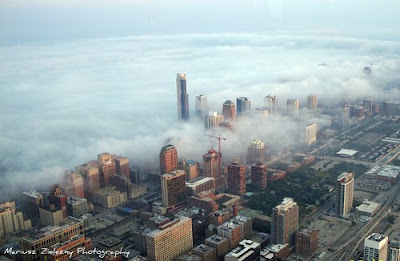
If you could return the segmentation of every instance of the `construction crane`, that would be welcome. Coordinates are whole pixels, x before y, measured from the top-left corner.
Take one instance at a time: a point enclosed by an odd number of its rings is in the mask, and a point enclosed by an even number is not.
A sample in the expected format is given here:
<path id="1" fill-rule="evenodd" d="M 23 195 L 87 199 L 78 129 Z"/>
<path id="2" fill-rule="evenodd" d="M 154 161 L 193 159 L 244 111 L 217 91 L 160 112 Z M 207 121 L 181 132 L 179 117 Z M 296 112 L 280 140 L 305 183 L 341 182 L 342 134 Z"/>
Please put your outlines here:
<path id="1" fill-rule="evenodd" d="M 221 136 L 219 133 L 218 136 L 216 136 L 205 134 L 205 136 L 211 137 L 217 139 L 218 139 L 219 147 L 219 152 L 218 150 L 219 156 L 219 164 L 220 170 L 220 174 L 221 176 L 223 172 L 222 171 L 222 161 L 221 144 L 221 140 L 228 140 L 225 138 L 221 137 Z"/>

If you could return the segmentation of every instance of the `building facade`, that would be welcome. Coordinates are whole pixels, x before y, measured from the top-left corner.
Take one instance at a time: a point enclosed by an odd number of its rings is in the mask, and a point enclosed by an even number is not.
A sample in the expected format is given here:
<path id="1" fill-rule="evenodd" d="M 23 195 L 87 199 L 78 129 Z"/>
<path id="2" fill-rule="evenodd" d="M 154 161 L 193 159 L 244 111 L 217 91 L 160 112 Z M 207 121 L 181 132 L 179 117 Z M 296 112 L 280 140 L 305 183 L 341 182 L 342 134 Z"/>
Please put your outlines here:
<path id="1" fill-rule="evenodd" d="M 312 256 L 317 252 L 318 248 L 318 231 L 315 230 L 303 229 L 299 231 L 298 231 L 295 236 L 295 250 L 297 254 L 302 256 L 306 258 L 310 258 Z"/>
<path id="2" fill-rule="evenodd" d="M 248 153 L 247 160 L 249 164 L 258 163 L 264 163 L 264 158 L 265 146 L 263 142 L 259 139 L 254 139 L 256 140 L 251 141 L 248 148 Z"/>
<path id="3" fill-rule="evenodd" d="M 209 110 L 208 104 L 207 97 L 203 95 L 198 95 L 200 96 L 196 96 L 196 116 L 201 117 L 199 118 L 204 118 L 207 114 Z"/>
<path id="4" fill-rule="evenodd" d="M 190 119 L 189 118 L 189 105 L 187 89 L 186 74 L 184 73 L 177 73 L 177 77 L 176 81 L 177 85 L 177 97 L 178 115 L 179 119 L 186 120 Z"/>
<path id="5" fill-rule="evenodd" d="M 236 100 L 237 110 L 237 114 L 238 116 L 245 112 L 250 110 L 251 108 L 251 103 L 248 99 L 247 97 L 238 97 Z"/>
<path id="6" fill-rule="evenodd" d="M 238 195 L 244 195 L 246 192 L 246 185 L 245 181 L 246 173 L 245 165 L 244 164 L 236 163 L 229 163 L 228 166 L 228 189 L 229 193 L 235 194 Z"/>
<path id="7" fill-rule="evenodd" d="M 295 233 L 299 226 L 299 209 L 297 203 L 291 198 L 284 198 L 281 204 L 273 208 L 271 218 L 271 239 L 272 243 L 277 244 L 288 244 L 293 246 L 295 242 Z"/>
<path id="8" fill-rule="evenodd" d="M 288 99 L 287 102 L 287 115 L 295 118 L 299 117 L 299 100 L 297 99 Z"/>
<path id="9" fill-rule="evenodd" d="M 176 148 L 172 145 L 167 145 L 163 147 L 162 148 L 160 152 L 160 170 L 161 174 L 169 173 L 173 171 L 178 169 L 178 157 Z"/>
<path id="10" fill-rule="evenodd" d="M 274 95 L 269 95 L 265 97 L 266 107 L 268 110 L 270 115 L 277 115 L 278 111 L 278 98 Z"/>
<path id="11" fill-rule="evenodd" d="M 222 115 L 220 115 L 216 112 L 214 112 L 210 111 L 208 115 L 208 116 L 205 117 L 205 121 L 204 121 L 206 130 L 207 129 L 213 129 L 219 127 L 219 124 L 223 122 L 224 120 L 224 116 Z"/>
<path id="12" fill-rule="evenodd" d="M 351 170 L 350 172 L 345 172 L 338 176 L 336 184 L 337 188 L 336 210 L 337 215 L 341 216 L 345 216 L 348 212 L 350 212 L 353 206 L 354 181 L 354 174 Z"/>
<path id="13" fill-rule="evenodd" d="M 257 163 L 253 163 L 255 164 L 251 165 L 251 182 L 253 185 L 254 186 L 261 190 L 266 190 L 267 186 L 267 178 L 268 180 L 267 173 L 267 167 L 265 164 Z"/>
<path id="14" fill-rule="evenodd" d="M 373 233 L 364 240 L 364 260 L 366 261 L 387 260 L 388 256 L 388 236 L 380 234 L 374 233 Z"/>
<path id="15" fill-rule="evenodd" d="M 235 121 L 236 119 L 236 111 L 235 104 L 230 100 L 228 100 L 224 102 L 223 107 L 223 112 L 224 120 L 227 121 Z"/>
<path id="16" fill-rule="evenodd" d="M 161 176 L 161 182 L 162 200 L 165 207 L 173 206 L 186 200 L 187 199 L 186 194 L 186 186 L 185 188 L 186 176 L 184 170 L 175 170 L 175 171 L 165 174 Z"/>

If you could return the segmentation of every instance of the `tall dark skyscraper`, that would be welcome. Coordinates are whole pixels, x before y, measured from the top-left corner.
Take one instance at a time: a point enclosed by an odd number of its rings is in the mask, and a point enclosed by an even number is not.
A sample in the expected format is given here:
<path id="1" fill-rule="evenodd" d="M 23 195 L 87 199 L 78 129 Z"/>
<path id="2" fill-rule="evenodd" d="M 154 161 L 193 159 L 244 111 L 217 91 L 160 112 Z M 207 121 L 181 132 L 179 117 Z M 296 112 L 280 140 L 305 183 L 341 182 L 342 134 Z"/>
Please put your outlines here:
<path id="1" fill-rule="evenodd" d="M 187 90 L 186 78 L 186 74 L 184 73 L 178 73 L 177 76 L 177 95 L 178 115 L 179 119 L 186 120 L 190 119 L 189 118 L 189 106 Z"/>

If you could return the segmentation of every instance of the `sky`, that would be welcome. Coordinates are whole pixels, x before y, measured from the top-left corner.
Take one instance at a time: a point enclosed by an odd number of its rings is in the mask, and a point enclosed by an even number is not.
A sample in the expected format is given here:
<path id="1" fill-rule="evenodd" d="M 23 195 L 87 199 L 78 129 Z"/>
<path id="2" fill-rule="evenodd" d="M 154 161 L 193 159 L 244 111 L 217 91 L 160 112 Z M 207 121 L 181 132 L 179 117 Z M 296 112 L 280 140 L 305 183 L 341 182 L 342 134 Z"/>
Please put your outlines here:
<path id="1" fill-rule="evenodd" d="M 0 199 L 18 190 L 50 185 L 60 180 L 64 171 L 96 158 L 98 153 L 107 152 L 129 157 L 132 166 L 144 169 L 155 169 L 158 165 L 158 155 L 162 146 L 172 142 L 177 148 L 179 158 L 192 158 L 201 162 L 201 156 L 217 142 L 206 137 L 202 121 L 194 117 L 195 96 L 201 94 L 207 95 L 212 110 L 221 112 L 224 100 L 245 96 L 251 100 L 253 108 L 264 107 L 264 96 L 271 94 L 277 95 L 282 109 L 287 98 L 298 98 L 302 107 L 308 94 L 318 94 L 320 104 L 337 104 L 343 100 L 353 100 L 371 96 L 377 99 L 400 97 L 400 68 L 399 19 L 394 13 L 399 4 L 395 1 L 326 1 L 322 4 L 318 1 L 220 1 L 216 4 L 209 1 L 155 1 L 51 1 L 39 0 L 34 2 L 2 0 L 0 4 L 0 125 Z M 296 140 L 301 124 L 285 117 L 260 122 L 259 117 L 242 120 L 235 128 L 235 133 L 223 133 L 228 139 L 223 145 L 227 158 L 241 156 L 252 139 L 259 138 L 265 142 L 268 150 Z M 188 88 L 191 120 L 187 123 L 177 122 L 176 93 L 176 75 L 179 71 L 188 74 Z M 372 65 L 372 76 L 365 75 L 362 68 Z"/>

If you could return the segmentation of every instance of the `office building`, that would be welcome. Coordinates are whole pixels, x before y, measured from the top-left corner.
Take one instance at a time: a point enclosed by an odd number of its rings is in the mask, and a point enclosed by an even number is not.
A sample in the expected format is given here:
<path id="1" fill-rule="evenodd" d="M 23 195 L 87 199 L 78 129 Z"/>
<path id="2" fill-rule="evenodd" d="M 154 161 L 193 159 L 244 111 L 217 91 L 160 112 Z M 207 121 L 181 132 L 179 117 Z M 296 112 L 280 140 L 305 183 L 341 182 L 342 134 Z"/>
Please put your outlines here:
<path id="1" fill-rule="evenodd" d="M 116 174 L 116 165 L 114 161 L 109 153 L 103 153 L 98 155 L 98 163 L 100 182 L 100 186 L 103 187 L 108 186 L 110 183 L 110 177 L 115 176 Z"/>
<path id="2" fill-rule="evenodd" d="M 45 208 L 39 208 L 40 222 L 42 225 L 49 226 L 59 226 L 64 218 L 63 213 L 64 212 L 60 209 L 56 209 L 52 208 L 51 209 Z"/>
<path id="3" fill-rule="evenodd" d="M 307 105 L 308 109 L 312 111 L 316 111 L 318 106 L 317 96 L 315 95 L 308 95 L 307 98 Z"/>
<path id="4" fill-rule="evenodd" d="M 388 261 L 400 261 L 400 241 L 389 240 L 388 255 Z"/>
<path id="5" fill-rule="evenodd" d="M 251 165 L 251 183 L 252 185 L 260 190 L 266 190 L 267 186 L 267 166 L 263 164 L 259 163 L 253 163 L 255 164 Z"/>
<path id="6" fill-rule="evenodd" d="M 82 175 L 78 173 L 73 171 L 69 170 L 65 171 L 65 194 L 68 196 L 74 196 L 83 198 L 85 196 L 84 193 L 84 181 Z"/>
<path id="7" fill-rule="evenodd" d="M 161 174 L 169 173 L 173 171 L 178 169 L 178 157 L 176 148 L 172 145 L 167 145 L 163 147 L 162 148 L 160 152 L 160 170 Z"/>
<path id="8" fill-rule="evenodd" d="M 240 215 L 236 215 L 238 214 L 236 213 L 233 214 L 237 216 L 235 216 L 230 220 L 235 224 L 239 225 L 241 228 L 241 234 L 242 232 L 241 238 L 243 239 L 247 238 L 246 239 L 250 238 L 253 234 L 253 228 L 252 230 L 253 225 L 253 221 L 252 218 Z"/>
<path id="9" fill-rule="evenodd" d="M 370 201 L 369 200 L 365 199 L 361 205 L 356 207 L 355 210 L 355 216 L 358 218 L 362 219 L 367 220 L 371 219 L 374 215 L 378 213 L 381 208 L 381 206 L 379 203 Z"/>
<path id="10" fill-rule="evenodd" d="M 373 106 L 374 108 L 373 99 L 371 98 L 365 98 L 363 101 L 363 103 L 364 111 L 369 112 L 367 113 L 372 114 L 373 112 Z"/>
<path id="11" fill-rule="evenodd" d="M 115 186 L 108 186 L 95 191 L 92 194 L 92 202 L 105 208 L 112 208 L 117 206 L 127 201 L 128 197 L 126 192 L 122 192 L 117 190 Z"/>
<path id="12" fill-rule="evenodd" d="M 184 170 L 176 170 L 166 174 L 161 175 L 161 182 L 162 200 L 165 207 L 172 206 L 185 201 L 187 199 L 186 194 L 186 189 L 185 185 L 186 177 Z"/>
<path id="13" fill-rule="evenodd" d="M 400 115 L 400 100 L 385 100 L 383 103 L 383 115 L 388 116 L 393 116 L 391 115 L 398 116 Z"/>
<path id="14" fill-rule="evenodd" d="M 93 244 L 91 239 L 86 237 L 82 235 L 77 235 L 72 237 L 68 240 L 64 242 L 60 242 L 50 246 L 49 250 L 51 250 L 51 252 L 45 256 L 45 260 L 50 261 L 65 261 L 70 260 L 75 257 L 79 255 L 78 250 L 83 248 L 85 251 L 89 251 L 93 248 Z"/>
<path id="15" fill-rule="evenodd" d="M 149 261 L 163 260 L 167 261 L 174 260 L 179 256 L 185 253 L 193 248 L 192 222 L 191 218 L 181 217 L 165 224 L 150 232 L 146 236 L 147 252 Z"/>
<path id="16" fill-rule="evenodd" d="M 277 115 L 278 111 L 278 100 L 276 96 L 274 95 L 269 95 L 265 97 L 266 107 L 268 110 L 270 115 Z"/>
<path id="17" fill-rule="evenodd" d="M 255 242 L 251 240 L 245 239 L 239 243 L 239 246 L 234 249 L 226 255 L 224 260 L 227 261 L 255 261 L 260 260 L 260 255 L 261 249 L 260 244 Z"/>
<path id="18" fill-rule="evenodd" d="M 291 117 L 295 117 L 295 118 L 299 117 L 299 100 L 297 99 L 288 99 L 287 102 L 287 115 Z"/>
<path id="19" fill-rule="evenodd" d="M 68 196 L 64 195 L 62 188 L 57 184 L 50 186 L 51 191 L 48 197 L 48 205 L 50 206 L 54 206 L 54 209 L 58 210 L 62 210 L 63 216 L 63 218 L 66 218 L 68 216 L 67 209 L 67 197 Z"/>
<path id="20" fill-rule="evenodd" d="M 208 115 L 208 116 L 205 117 L 205 128 L 208 129 L 213 129 L 219 127 L 219 124 L 223 122 L 224 121 L 224 117 L 223 115 L 219 115 L 217 114 L 219 113 L 210 111 Z"/>
<path id="21" fill-rule="evenodd" d="M 251 103 L 248 99 L 247 97 L 238 97 L 236 100 L 237 110 L 237 114 L 238 116 L 245 112 L 250 110 L 251 108 Z"/>
<path id="22" fill-rule="evenodd" d="M 84 185 L 85 197 L 86 197 L 90 198 L 92 194 L 93 191 L 100 189 L 100 183 L 99 170 L 97 162 L 93 161 L 84 164 L 76 167 L 76 171 L 82 175 L 84 180 Z"/>
<path id="23" fill-rule="evenodd" d="M 116 187 L 116 189 L 122 192 L 126 192 L 127 194 L 128 199 L 134 199 L 144 195 L 148 192 L 146 186 L 132 183 L 130 180 L 125 177 L 117 175 L 117 176 L 112 177 L 110 180 L 110 184 Z"/>
<path id="24" fill-rule="evenodd" d="M 201 257 L 202 261 L 217 261 L 217 249 L 214 247 L 205 244 L 201 244 L 194 248 L 193 248 L 192 252 L 197 255 Z"/>
<path id="25" fill-rule="evenodd" d="M 313 124 L 309 124 L 305 127 L 304 128 L 304 140 L 305 144 L 310 145 L 315 142 L 316 142 L 317 138 L 317 124 L 315 123 L 311 123 Z"/>
<path id="26" fill-rule="evenodd" d="M 207 177 L 211 177 L 216 178 L 222 176 L 221 169 L 221 160 L 222 156 L 221 153 L 216 152 L 212 147 L 208 152 L 208 153 L 203 155 L 203 175 Z"/>
<path id="27" fill-rule="evenodd" d="M 189 104 L 187 90 L 186 74 L 184 73 L 179 73 L 178 72 L 176 81 L 177 85 L 177 97 L 178 115 L 179 119 L 186 120 L 190 119 L 189 118 Z"/>
<path id="28" fill-rule="evenodd" d="M 196 116 L 201 117 L 199 118 L 204 118 L 207 114 L 209 110 L 208 102 L 207 97 L 203 95 L 198 95 L 200 96 L 196 96 Z"/>
<path id="29" fill-rule="evenodd" d="M 258 163 L 264 163 L 264 156 L 265 146 L 263 142 L 259 139 L 256 139 L 250 142 L 248 149 L 248 153 L 247 160 L 249 164 Z"/>
<path id="30" fill-rule="evenodd" d="M 20 237 L 20 249 L 23 251 L 34 251 L 39 254 L 43 248 L 48 248 L 55 244 L 65 242 L 69 240 L 75 236 L 83 235 L 84 231 L 84 225 L 82 220 L 72 218 L 68 218 L 68 221 L 61 226 L 48 226 L 43 228 L 39 230 L 34 230 L 30 231 L 26 234 Z M 41 260 L 45 260 L 45 257 L 41 255 L 23 255 L 23 260 L 33 260 L 37 261 Z"/>
<path id="31" fill-rule="evenodd" d="M 188 159 L 180 162 L 179 163 L 179 169 L 181 169 L 185 171 L 186 175 L 186 180 L 189 181 L 198 177 L 200 173 L 199 165 L 200 164 L 190 159 Z"/>
<path id="32" fill-rule="evenodd" d="M 306 258 L 310 258 L 311 257 L 317 252 L 318 248 L 318 231 L 314 230 L 306 229 L 302 229 L 295 234 L 295 250 L 297 254 L 302 256 Z"/>
<path id="33" fill-rule="evenodd" d="M 246 185 L 245 181 L 246 171 L 245 166 L 244 164 L 236 163 L 229 163 L 228 166 L 228 189 L 229 193 L 235 194 L 238 195 L 244 195 L 246 192 Z"/>
<path id="34" fill-rule="evenodd" d="M 271 240 L 273 244 L 288 244 L 293 246 L 295 242 L 295 233 L 299 226 L 299 208 L 296 202 L 294 202 L 292 198 L 284 198 L 281 204 L 273 208 L 271 218 Z"/>
<path id="35" fill-rule="evenodd" d="M 75 218 L 79 218 L 83 215 L 87 214 L 89 210 L 87 199 L 71 196 L 67 198 L 67 207 L 69 215 L 75 217 Z"/>
<path id="36" fill-rule="evenodd" d="M 228 100 L 224 102 L 223 107 L 223 112 L 224 120 L 227 121 L 235 121 L 236 119 L 236 111 L 235 104 L 230 100 Z"/>
<path id="37" fill-rule="evenodd" d="M 350 172 L 345 172 L 338 176 L 336 184 L 337 184 L 337 192 L 336 207 L 336 211 L 337 215 L 341 216 L 345 216 L 347 213 L 351 211 L 353 204 L 354 181 L 354 174 L 351 170 Z"/>
<path id="38" fill-rule="evenodd" d="M 24 220 L 24 218 L 22 212 L 17 212 L 15 202 L 6 202 L 2 204 L 0 204 L 0 238 L 14 234 L 19 232 L 23 230 L 30 229 L 31 227 L 31 220 Z"/>
<path id="39" fill-rule="evenodd" d="M 130 180 L 130 172 L 129 159 L 126 157 L 119 156 L 113 155 L 112 157 L 116 165 L 116 174 L 127 178 Z"/>
<path id="40" fill-rule="evenodd" d="M 364 260 L 366 261 L 387 260 L 388 256 L 388 236 L 376 233 L 374 233 L 364 239 Z"/>

